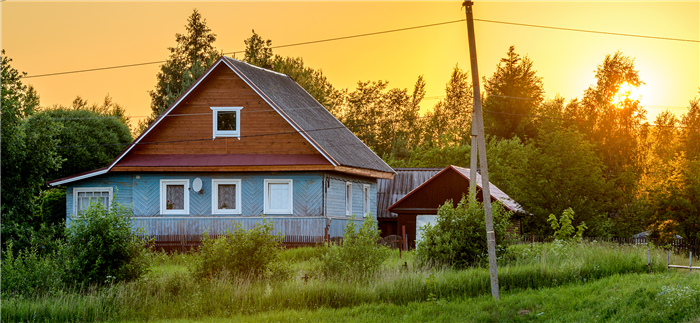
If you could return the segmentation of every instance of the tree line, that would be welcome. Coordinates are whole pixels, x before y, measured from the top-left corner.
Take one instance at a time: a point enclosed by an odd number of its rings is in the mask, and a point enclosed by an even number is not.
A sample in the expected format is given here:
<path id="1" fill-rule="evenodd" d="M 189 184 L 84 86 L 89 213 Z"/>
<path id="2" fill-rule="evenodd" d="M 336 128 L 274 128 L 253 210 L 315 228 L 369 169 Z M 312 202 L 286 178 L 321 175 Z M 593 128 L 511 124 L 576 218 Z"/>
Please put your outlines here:
<path id="1" fill-rule="evenodd" d="M 679 117 L 665 110 L 650 124 L 643 105 L 623 88 L 644 85 L 634 65 L 634 59 L 620 52 L 607 55 L 595 70 L 596 83 L 583 90 L 581 98 L 545 97 L 543 77 L 538 76 L 531 58 L 520 55 L 512 45 L 491 74 L 483 77 L 482 97 L 491 181 L 521 204 L 531 214 L 524 217 L 525 233 L 548 234 L 547 216 L 572 208 L 577 215 L 575 225 L 586 222 L 591 236 L 627 236 L 646 231 L 657 237 L 681 236 L 687 238 L 700 238 L 700 96 L 691 100 L 686 113 Z M 214 47 L 216 36 L 198 11 L 194 10 L 187 21 L 185 34 L 175 34 L 176 45 L 169 48 L 170 55 L 156 76 L 156 86 L 150 91 L 151 115 L 134 126 L 124 108 L 107 96 L 102 104 L 88 103 L 79 96 L 68 106 L 41 106 L 37 91 L 21 81 L 23 74 L 11 67 L 11 59 L 2 51 L 2 245 L 13 239 L 15 246 L 49 245 L 65 217 L 65 190 L 47 190 L 44 182 L 106 166 L 139 134 L 146 128 L 223 54 Z M 426 82 L 418 75 L 413 89 L 391 88 L 386 80 L 359 81 L 355 89 L 336 89 L 320 70 L 306 66 L 302 57 L 286 57 L 273 53 L 271 40 L 266 40 L 254 31 L 246 41 L 243 61 L 289 75 L 392 167 L 444 167 L 450 165 L 469 166 L 473 91 L 469 75 L 456 64 L 446 83 L 444 97 L 431 107 L 424 103 Z"/>

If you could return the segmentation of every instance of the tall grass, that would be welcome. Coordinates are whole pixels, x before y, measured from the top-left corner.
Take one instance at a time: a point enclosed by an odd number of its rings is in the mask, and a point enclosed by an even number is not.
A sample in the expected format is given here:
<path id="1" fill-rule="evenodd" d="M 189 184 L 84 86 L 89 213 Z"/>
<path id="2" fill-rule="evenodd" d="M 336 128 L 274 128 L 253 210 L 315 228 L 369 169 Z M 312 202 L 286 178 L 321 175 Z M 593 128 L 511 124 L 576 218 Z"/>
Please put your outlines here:
<path id="1" fill-rule="evenodd" d="M 431 300 L 456 300 L 491 294 L 488 268 L 471 268 L 459 271 L 446 268 L 429 268 L 416 266 L 413 252 L 403 252 L 401 259 L 395 251 L 379 273 L 365 281 L 357 282 L 340 279 L 327 279 L 313 275 L 314 264 L 325 251 L 321 248 L 304 248 L 284 251 L 282 258 L 292 262 L 297 274 L 290 279 L 281 281 L 242 279 L 223 276 L 215 279 L 196 279 L 186 270 L 192 256 L 170 256 L 158 255 L 157 265 L 148 275 L 136 282 L 115 285 L 111 289 L 80 294 L 73 293 L 57 296 L 45 295 L 32 299 L 18 299 L 2 300 L 2 321 L 46 321 L 46 317 L 74 318 L 79 321 L 97 321 L 111 318 L 140 320 L 186 318 L 199 318 L 207 316 L 229 316 L 235 314 L 252 314 L 283 309 L 310 310 L 321 308 L 353 307 L 364 304 L 406 304 Z M 582 284 L 608 276 L 633 273 L 661 272 L 666 270 L 666 253 L 662 250 L 652 249 L 651 266 L 647 266 L 646 246 L 621 246 L 605 243 L 561 244 L 516 245 L 499 260 L 499 277 L 501 290 L 505 292 L 552 287 L 568 284 Z M 683 263 L 680 257 L 673 262 Z"/>

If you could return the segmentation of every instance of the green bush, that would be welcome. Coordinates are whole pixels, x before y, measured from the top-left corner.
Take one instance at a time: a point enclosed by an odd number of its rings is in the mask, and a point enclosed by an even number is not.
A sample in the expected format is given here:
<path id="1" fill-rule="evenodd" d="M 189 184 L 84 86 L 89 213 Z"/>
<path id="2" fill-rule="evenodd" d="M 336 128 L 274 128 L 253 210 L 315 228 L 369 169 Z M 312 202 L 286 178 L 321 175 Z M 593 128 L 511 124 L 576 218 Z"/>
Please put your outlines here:
<path id="1" fill-rule="evenodd" d="M 41 193 L 40 200 L 40 206 L 39 206 L 42 223 L 63 225 L 66 218 L 66 190 L 61 188 L 52 188 Z"/>
<path id="2" fill-rule="evenodd" d="M 571 207 L 563 211 L 562 215 L 558 221 L 554 214 L 550 214 L 547 222 L 549 222 L 554 232 L 553 239 L 568 242 L 574 241 L 580 243 L 582 239 L 582 236 L 587 227 L 584 222 L 577 226 L 575 231 L 572 223 L 574 218 L 574 212 Z"/>
<path id="3" fill-rule="evenodd" d="M 236 223 L 235 227 L 224 234 L 215 239 L 211 239 L 207 232 L 203 232 L 203 244 L 199 252 L 199 256 L 193 267 L 193 275 L 200 277 L 211 277 L 223 274 L 245 279 L 287 279 L 291 274 L 288 265 L 281 260 L 283 236 L 271 234 L 274 229 L 273 223 L 263 219 L 263 224 L 256 224 L 252 230 L 245 230 L 240 223 Z"/>
<path id="4" fill-rule="evenodd" d="M 2 294 L 3 298 L 15 296 L 26 297 L 41 295 L 47 293 L 54 293 L 59 291 L 63 287 L 65 271 L 64 258 L 62 252 L 64 248 L 59 248 L 52 254 L 41 256 L 37 250 L 36 246 L 18 251 L 17 257 L 15 257 L 13 252 L 12 243 L 10 242 L 3 258 L 1 269 L 1 276 Z"/>
<path id="5" fill-rule="evenodd" d="M 463 197 L 456 208 L 452 208 L 452 202 L 448 201 L 438 210 L 437 223 L 433 226 L 429 224 L 423 228 L 423 237 L 417 248 L 417 258 L 423 265 L 438 266 L 450 266 L 456 268 L 465 268 L 469 266 L 484 264 L 488 262 L 484 211 L 483 204 L 475 200 L 473 194 L 470 199 Z M 512 213 L 505 210 L 501 203 L 492 203 L 493 222 L 497 245 L 497 254 L 500 258 L 506 253 L 509 242 L 506 231 L 510 224 L 509 219 Z"/>
<path id="6" fill-rule="evenodd" d="M 101 284 L 113 282 L 134 280 L 143 275 L 149 268 L 148 246 L 149 240 L 138 237 L 133 229 L 133 216 L 129 207 L 113 202 L 109 210 L 105 210 L 101 203 L 92 204 L 85 213 L 71 222 L 66 230 L 66 237 L 67 245 L 66 254 L 70 279 L 76 283 Z"/>
<path id="7" fill-rule="evenodd" d="M 360 228 L 356 231 L 354 217 L 349 217 L 344 233 L 344 239 L 342 245 L 338 246 L 333 246 L 322 256 L 319 269 L 321 273 L 327 277 L 343 277 L 349 279 L 362 279 L 367 278 L 377 273 L 386 259 L 390 256 L 390 250 L 387 248 L 376 243 L 380 238 L 380 233 L 374 219 L 367 217 Z"/>

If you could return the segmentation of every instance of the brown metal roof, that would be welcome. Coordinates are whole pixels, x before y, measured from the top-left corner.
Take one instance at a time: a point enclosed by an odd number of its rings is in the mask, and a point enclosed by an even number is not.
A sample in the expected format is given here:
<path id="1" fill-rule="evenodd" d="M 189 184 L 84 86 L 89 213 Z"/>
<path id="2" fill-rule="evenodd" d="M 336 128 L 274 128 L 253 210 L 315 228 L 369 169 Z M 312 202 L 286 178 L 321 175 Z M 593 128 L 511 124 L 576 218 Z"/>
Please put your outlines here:
<path id="1" fill-rule="evenodd" d="M 425 182 L 444 168 L 395 168 L 396 173 L 392 180 L 384 179 L 378 179 L 377 190 L 378 218 L 396 218 L 398 214 L 387 211 L 389 207 L 398 201 L 411 191 Z"/>
<path id="2" fill-rule="evenodd" d="M 330 164 L 323 156 L 316 154 L 301 154 L 297 155 L 283 154 L 205 154 L 193 155 L 175 154 L 169 155 L 131 154 L 120 161 L 116 166 L 136 166 L 149 167 L 172 166 L 240 166 L 263 165 L 326 165 Z"/>
<path id="3" fill-rule="evenodd" d="M 443 204 L 446 201 L 451 199 L 455 205 L 463 196 L 468 193 L 470 181 L 470 169 L 457 166 L 449 166 L 419 185 L 399 199 L 386 209 L 394 211 L 400 210 L 408 213 L 436 211 L 439 205 Z M 524 209 L 496 186 L 490 183 L 490 188 L 491 200 L 498 200 L 509 210 L 520 213 L 527 213 Z M 477 186 L 478 190 L 477 197 L 478 200 L 483 200 L 481 190 L 481 177 L 477 172 Z"/>

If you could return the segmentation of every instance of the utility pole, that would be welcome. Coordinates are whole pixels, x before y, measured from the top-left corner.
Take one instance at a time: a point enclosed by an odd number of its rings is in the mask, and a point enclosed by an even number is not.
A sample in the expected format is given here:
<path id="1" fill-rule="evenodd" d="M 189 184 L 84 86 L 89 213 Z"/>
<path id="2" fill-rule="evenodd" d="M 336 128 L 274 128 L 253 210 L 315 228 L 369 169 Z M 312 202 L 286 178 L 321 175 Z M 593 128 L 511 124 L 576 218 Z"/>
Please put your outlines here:
<path id="1" fill-rule="evenodd" d="M 474 94 L 473 95 L 473 113 L 471 142 L 472 144 L 471 153 L 470 190 L 476 180 L 476 151 L 474 147 L 476 142 L 479 154 L 479 160 L 481 167 L 481 180 L 485 217 L 491 286 L 492 294 L 495 299 L 499 301 L 499 288 L 496 257 L 495 242 L 495 234 L 493 226 L 493 221 L 491 205 L 490 184 L 489 185 L 483 121 L 480 92 L 475 37 L 474 31 L 472 7 L 473 1 L 464 1 L 463 6 L 466 10 L 466 16 L 469 45 L 472 78 Z M 476 127 L 476 134 L 474 130 Z"/>

